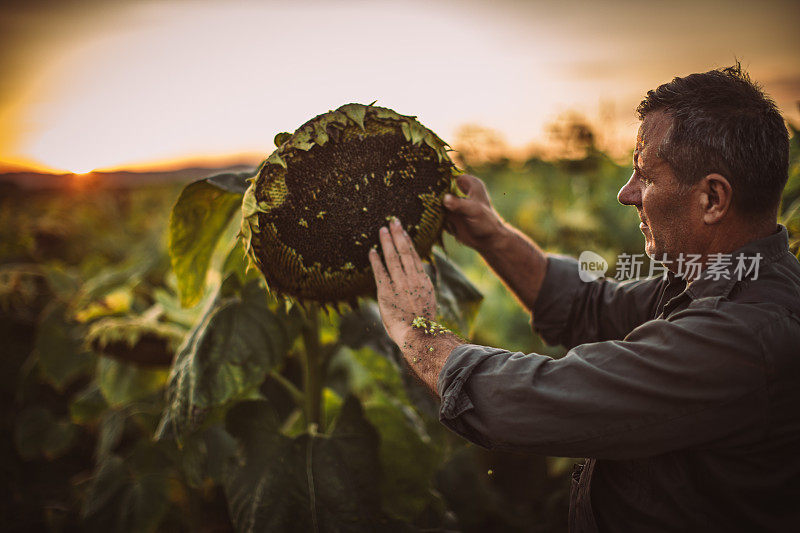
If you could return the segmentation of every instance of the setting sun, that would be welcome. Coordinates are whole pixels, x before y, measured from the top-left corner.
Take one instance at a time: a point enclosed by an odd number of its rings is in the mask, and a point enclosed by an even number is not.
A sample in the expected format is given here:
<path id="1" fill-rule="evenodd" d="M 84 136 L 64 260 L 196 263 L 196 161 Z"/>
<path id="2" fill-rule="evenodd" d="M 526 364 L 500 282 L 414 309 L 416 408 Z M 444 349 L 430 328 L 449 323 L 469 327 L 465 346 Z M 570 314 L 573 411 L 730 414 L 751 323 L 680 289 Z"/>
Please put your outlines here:
<path id="1" fill-rule="evenodd" d="M 88 174 L 93 170 L 95 170 L 91 167 L 89 166 L 86 167 L 76 168 L 70 171 L 74 174 L 77 176 L 75 177 L 80 177 L 84 176 Z"/>

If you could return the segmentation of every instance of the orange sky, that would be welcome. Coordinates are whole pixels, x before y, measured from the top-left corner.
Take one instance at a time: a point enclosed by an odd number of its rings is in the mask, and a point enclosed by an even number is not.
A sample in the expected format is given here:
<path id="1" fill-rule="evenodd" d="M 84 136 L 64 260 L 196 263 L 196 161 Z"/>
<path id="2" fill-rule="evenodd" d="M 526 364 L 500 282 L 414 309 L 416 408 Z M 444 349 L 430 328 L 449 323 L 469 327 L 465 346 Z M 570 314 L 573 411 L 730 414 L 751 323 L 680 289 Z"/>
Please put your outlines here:
<path id="1" fill-rule="evenodd" d="M 800 1 L 764 1 L 757 3 L 678 1 L 649 6 L 641 2 L 580 2 L 450 1 L 236 2 L 179 0 L 168 2 L 36 2 L 34 7 L 17 0 L 0 7 L 0 166 L 27 164 L 43 168 L 80 172 L 104 168 L 137 167 L 184 159 L 213 163 L 219 158 L 254 160 L 272 151 L 272 137 L 279 131 L 291 131 L 312 116 L 349 102 L 372 102 L 415 116 L 451 143 L 461 124 L 480 124 L 499 131 L 513 148 L 522 149 L 543 138 L 545 125 L 570 108 L 580 111 L 594 121 L 610 146 L 626 147 L 638 124 L 632 111 L 647 90 L 676 76 L 730 64 L 737 58 L 776 100 L 787 118 L 799 123 L 800 79 Z"/>

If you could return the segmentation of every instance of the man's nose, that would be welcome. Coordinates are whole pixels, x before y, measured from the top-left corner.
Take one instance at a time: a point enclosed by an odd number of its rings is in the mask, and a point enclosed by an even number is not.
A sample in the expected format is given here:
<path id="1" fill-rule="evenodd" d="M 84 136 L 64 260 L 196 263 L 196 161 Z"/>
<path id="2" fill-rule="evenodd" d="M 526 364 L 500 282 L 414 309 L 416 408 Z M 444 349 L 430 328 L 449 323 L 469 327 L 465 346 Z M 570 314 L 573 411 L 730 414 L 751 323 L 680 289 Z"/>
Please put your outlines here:
<path id="1" fill-rule="evenodd" d="M 624 205 L 632 205 L 636 206 L 641 205 L 641 191 L 637 184 L 634 181 L 634 175 L 633 173 L 628 181 L 620 190 L 617 196 L 619 202 Z"/>

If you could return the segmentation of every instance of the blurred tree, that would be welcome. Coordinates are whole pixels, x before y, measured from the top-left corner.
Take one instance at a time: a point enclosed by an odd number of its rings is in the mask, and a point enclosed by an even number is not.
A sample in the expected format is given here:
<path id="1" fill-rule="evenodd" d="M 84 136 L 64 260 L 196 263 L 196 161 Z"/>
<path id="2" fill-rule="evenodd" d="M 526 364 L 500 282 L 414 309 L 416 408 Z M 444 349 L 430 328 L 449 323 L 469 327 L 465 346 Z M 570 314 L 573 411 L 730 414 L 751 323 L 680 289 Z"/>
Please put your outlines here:
<path id="1" fill-rule="evenodd" d="M 583 159 L 597 150 L 597 135 L 586 117 L 576 111 L 568 111 L 558 116 L 554 121 L 547 125 L 545 129 L 553 156 L 562 159 Z"/>
<path id="2" fill-rule="evenodd" d="M 456 132 L 453 147 L 456 151 L 455 158 L 458 165 L 463 167 L 472 168 L 488 165 L 503 165 L 509 161 L 509 146 L 500 132 L 490 128 L 474 124 L 467 124 L 460 127 Z"/>

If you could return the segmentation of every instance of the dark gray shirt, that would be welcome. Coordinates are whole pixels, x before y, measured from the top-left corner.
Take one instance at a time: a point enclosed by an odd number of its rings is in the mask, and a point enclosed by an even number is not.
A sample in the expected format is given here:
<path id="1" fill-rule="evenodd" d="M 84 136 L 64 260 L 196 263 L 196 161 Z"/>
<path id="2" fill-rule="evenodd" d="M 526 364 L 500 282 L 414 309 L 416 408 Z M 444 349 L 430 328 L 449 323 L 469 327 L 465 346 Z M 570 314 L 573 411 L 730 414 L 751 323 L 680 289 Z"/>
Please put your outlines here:
<path id="1" fill-rule="evenodd" d="M 436 384 L 442 398 L 439 420 L 453 431 L 486 448 L 560 456 L 589 457 L 582 471 L 575 474 L 569 526 L 575 531 L 679 531 L 798 530 L 800 523 L 800 264 L 788 249 L 787 230 L 781 225 L 776 233 L 737 250 L 732 256 L 760 257 L 758 272 L 751 271 L 740 280 L 734 264 L 688 284 L 677 276 L 620 283 L 612 280 L 580 281 L 576 260 L 550 255 L 544 283 L 533 312 L 534 329 L 550 344 L 564 344 L 570 351 L 561 359 L 468 344 L 452 350 Z"/>

